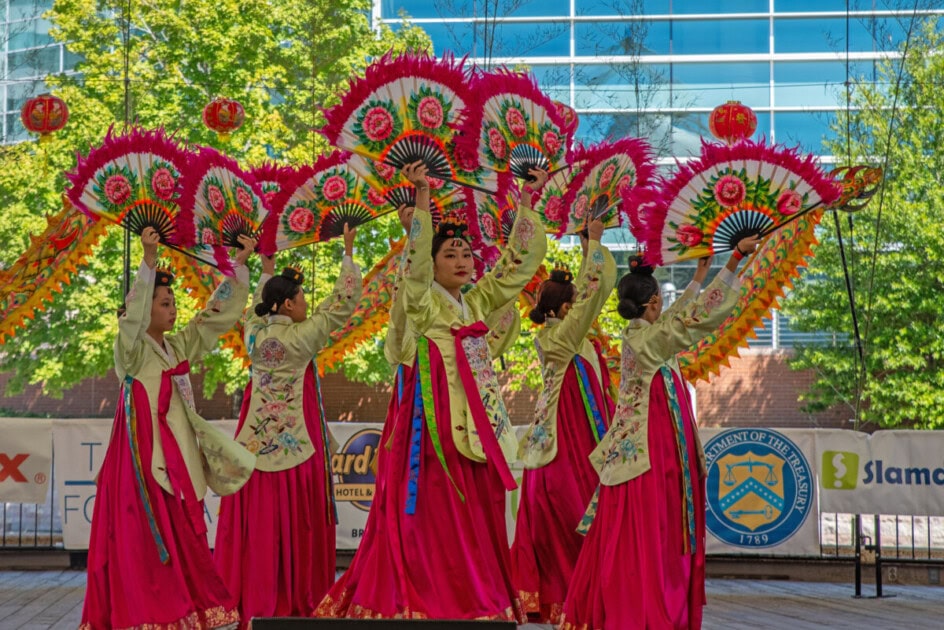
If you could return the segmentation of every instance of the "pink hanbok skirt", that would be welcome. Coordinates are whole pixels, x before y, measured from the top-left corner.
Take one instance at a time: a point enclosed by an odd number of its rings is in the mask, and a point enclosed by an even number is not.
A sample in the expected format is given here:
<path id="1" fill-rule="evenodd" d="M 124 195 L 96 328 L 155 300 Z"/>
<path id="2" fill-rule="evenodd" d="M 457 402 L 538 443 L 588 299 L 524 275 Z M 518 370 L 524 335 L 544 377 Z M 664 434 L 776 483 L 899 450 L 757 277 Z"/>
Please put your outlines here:
<path id="1" fill-rule="evenodd" d="M 515 581 L 530 620 L 543 623 L 559 623 L 567 590 L 584 538 L 576 530 L 598 483 L 598 476 L 587 458 L 597 444 L 580 391 L 576 367 L 571 363 L 565 373 L 559 396 L 557 417 L 558 453 L 554 460 L 541 468 L 525 470 L 523 480 L 512 553 Z M 589 379 L 594 400 L 603 402 L 598 408 L 608 428 L 610 414 L 609 403 L 597 381 Z"/>
<path id="2" fill-rule="evenodd" d="M 370 516 L 370 525 L 350 567 L 315 610 L 314 616 L 329 617 L 379 618 L 487 619 L 525 621 L 512 580 L 505 516 L 505 491 L 500 477 L 486 464 L 472 461 L 458 453 L 452 441 L 447 383 L 441 355 L 431 342 L 430 347 L 431 379 L 435 397 L 436 426 L 447 466 L 459 492 L 444 471 L 423 420 L 416 485 L 415 513 L 406 513 L 411 466 L 410 458 L 417 369 L 407 376 L 396 423 L 392 427 L 390 452 L 385 453 Z"/>
<path id="3" fill-rule="evenodd" d="M 308 460 L 290 469 L 276 472 L 254 471 L 246 485 L 236 494 L 222 498 L 214 554 L 216 567 L 231 592 L 242 617 L 242 628 L 254 617 L 307 616 L 334 582 L 336 525 L 332 506 L 327 492 L 326 459 L 318 397 L 313 368 L 309 365 L 304 377 L 303 406 L 306 425 L 316 453 Z M 250 396 L 248 385 L 240 416 L 240 428 L 246 417 Z"/>
<path id="4" fill-rule="evenodd" d="M 132 381 L 133 418 L 131 427 L 140 467 L 136 469 L 123 403 L 120 397 L 109 444 L 98 479 L 89 548 L 87 586 L 80 630 L 129 629 L 166 630 L 216 628 L 235 624 L 239 618 L 225 585 L 215 571 L 205 531 L 196 531 L 192 519 L 180 501 L 164 491 L 151 475 L 153 428 L 146 389 L 139 381 Z M 167 562 L 161 561 L 154 535 L 156 529 L 167 553 Z M 148 504 L 142 499 L 136 470 L 140 470 Z"/>
<path id="5" fill-rule="evenodd" d="M 672 417 L 661 374 L 657 373 L 650 388 L 648 437 L 652 469 L 641 475 L 617 486 L 601 486 L 596 516 L 584 542 L 565 602 L 562 630 L 700 629 L 705 601 L 705 507 L 704 480 L 700 475 L 690 401 L 685 383 L 674 373 L 674 382 L 682 412 L 693 492 L 695 527 L 695 553 L 684 553 L 686 531 L 683 525 L 683 475 Z"/>

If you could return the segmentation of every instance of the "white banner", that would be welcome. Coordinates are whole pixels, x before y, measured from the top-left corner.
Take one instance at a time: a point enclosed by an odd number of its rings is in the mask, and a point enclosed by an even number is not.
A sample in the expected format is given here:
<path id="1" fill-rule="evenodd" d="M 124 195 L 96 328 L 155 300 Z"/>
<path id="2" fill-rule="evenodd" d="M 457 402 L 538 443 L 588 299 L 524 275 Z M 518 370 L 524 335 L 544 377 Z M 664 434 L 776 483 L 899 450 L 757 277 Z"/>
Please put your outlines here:
<path id="1" fill-rule="evenodd" d="M 63 542 L 66 549 L 83 550 L 88 548 L 96 489 L 95 480 L 102 464 L 110 436 L 113 420 L 97 419 L 62 419 L 55 422 L 53 432 L 53 441 L 56 455 L 55 464 L 56 483 L 63 531 Z M 212 547 L 215 537 L 220 497 L 209 489 L 205 498 L 205 518 L 208 530 L 208 539 Z M 229 435 L 234 435 L 236 424 L 235 419 L 212 423 Z"/>
<path id="2" fill-rule="evenodd" d="M 46 500 L 51 470 L 52 452 L 51 420 L 34 418 L 0 418 L 0 502 L 42 503 Z"/>
<path id="3" fill-rule="evenodd" d="M 821 471 L 820 484 L 821 510 L 826 512 L 944 516 L 944 432 L 896 430 L 880 431 L 870 435 L 860 432 L 835 430 L 818 432 L 816 437 L 817 457 Z"/>
<path id="4" fill-rule="evenodd" d="M 715 429 L 704 428 L 699 431 L 704 445 L 708 470 L 706 493 L 707 553 L 752 553 L 794 555 L 820 555 L 818 523 L 815 492 L 814 443 L 812 430 L 776 430 L 759 428 Z"/>

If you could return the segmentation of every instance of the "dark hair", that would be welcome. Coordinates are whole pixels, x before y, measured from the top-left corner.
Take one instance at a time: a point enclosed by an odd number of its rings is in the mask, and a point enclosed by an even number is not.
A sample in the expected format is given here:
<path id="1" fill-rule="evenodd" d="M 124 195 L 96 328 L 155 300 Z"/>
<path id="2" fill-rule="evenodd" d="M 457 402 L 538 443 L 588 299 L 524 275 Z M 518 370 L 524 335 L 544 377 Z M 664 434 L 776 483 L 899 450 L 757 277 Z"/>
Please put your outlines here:
<path id="1" fill-rule="evenodd" d="M 539 289 L 539 299 L 537 305 L 529 312 L 529 317 L 535 324 L 544 324 L 548 315 L 552 310 L 555 314 L 559 314 L 560 308 L 566 303 L 570 302 L 575 298 L 576 286 L 570 282 L 563 282 L 552 280 L 544 280 Z"/>
<path id="2" fill-rule="evenodd" d="M 278 309 L 286 300 L 293 299 L 299 291 L 303 281 L 302 273 L 288 267 L 281 275 L 274 276 L 267 281 L 263 288 L 261 302 L 255 306 L 255 312 L 257 316 L 262 317 L 266 315 L 276 313 Z"/>
<path id="3" fill-rule="evenodd" d="M 659 285 L 653 275 L 654 268 L 644 264 L 641 256 L 635 256 L 629 260 L 630 272 L 624 275 L 620 280 L 617 287 L 617 295 L 619 299 L 617 309 L 620 316 L 627 320 L 641 317 L 652 297 L 659 294 Z"/>
<path id="4" fill-rule="evenodd" d="M 157 292 L 160 287 L 167 287 L 173 294 L 173 290 L 172 286 L 175 279 L 174 275 L 166 268 L 158 267 L 155 272 L 155 282 L 152 297 L 156 297 Z"/>

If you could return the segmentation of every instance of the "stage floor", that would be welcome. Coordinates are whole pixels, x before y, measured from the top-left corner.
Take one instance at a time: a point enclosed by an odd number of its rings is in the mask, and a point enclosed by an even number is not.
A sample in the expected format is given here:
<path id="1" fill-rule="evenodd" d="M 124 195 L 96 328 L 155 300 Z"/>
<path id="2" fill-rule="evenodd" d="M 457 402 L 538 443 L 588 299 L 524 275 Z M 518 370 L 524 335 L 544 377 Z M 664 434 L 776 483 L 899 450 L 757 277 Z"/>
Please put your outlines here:
<path id="1" fill-rule="evenodd" d="M 916 630 L 941 627 L 944 616 L 944 587 L 886 585 L 884 594 L 894 596 L 881 599 L 853 598 L 853 585 L 847 584 L 762 580 L 738 580 L 710 579 L 707 583 L 708 605 L 705 610 L 704 629 L 754 630 L 764 628 L 798 630 L 888 628 Z M 79 623 L 85 586 L 85 572 L 61 570 L 57 571 L 0 571 L 0 630 L 76 629 Z M 552 627 L 530 624 L 521 628 L 535 629 Z M 864 594 L 870 595 L 874 589 L 867 587 Z"/>

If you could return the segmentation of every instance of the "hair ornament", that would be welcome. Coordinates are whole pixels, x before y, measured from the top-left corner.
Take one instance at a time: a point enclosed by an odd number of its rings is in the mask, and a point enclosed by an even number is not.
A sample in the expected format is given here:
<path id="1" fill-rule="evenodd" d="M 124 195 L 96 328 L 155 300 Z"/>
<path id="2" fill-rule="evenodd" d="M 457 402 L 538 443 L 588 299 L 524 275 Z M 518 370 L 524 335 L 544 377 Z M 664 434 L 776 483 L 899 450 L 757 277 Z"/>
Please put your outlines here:
<path id="1" fill-rule="evenodd" d="M 160 286 L 169 287 L 173 284 L 175 277 L 170 268 L 168 267 L 158 266 L 155 271 L 155 286 Z"/>
<path id="2" fill-rule="evenodd" d="M 446 217 L 437 225 L 437 236 L 447 238 L 459 239 L 468 241 L 468 226 L 465 222 L 452 217 Z"/>

